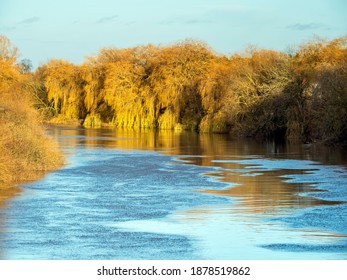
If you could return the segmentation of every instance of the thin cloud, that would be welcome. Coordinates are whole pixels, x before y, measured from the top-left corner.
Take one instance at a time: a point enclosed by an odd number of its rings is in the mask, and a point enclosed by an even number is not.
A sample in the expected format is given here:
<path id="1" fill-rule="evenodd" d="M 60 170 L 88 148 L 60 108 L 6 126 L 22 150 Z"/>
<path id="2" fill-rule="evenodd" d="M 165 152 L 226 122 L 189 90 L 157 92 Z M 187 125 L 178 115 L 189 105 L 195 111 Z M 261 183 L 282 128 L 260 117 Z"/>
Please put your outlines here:
<path id="1" fill-rule="evenodd" d="M 202 24 L 211 23 L 211 20 L 201 19 L 185 19 L 181 17 L 182 18 L 177 18 L 167 19 L 160 22 L 158 23 L 162 25 L 180 24 L 194 25 L 195 24 Z"/>
<path id="2" fill-rule="evenodd" d="M 260 11 L 253 7 L 242 5 L 229 5 L 225 7 L 218 7 L 211 10 L 207 10 L 197 11 L 192 14 L 187 14 L 182 16 L 169 18 L 161 21 L 158 23 L 162 25 L 181 24 L 191 25 L 200 24 L 205 24 L 216 23 L 222 20 L 223 21 L 231 19 L 235 16 L 240 16 L 240 13 L 244 17 L 246 16 L 251 17 L 254 13 Z"/>
<path id="3" fill-rule="evenodd" d="M 11 25 L 0 26 L 0 31 L 6 31 L 4 32 L 16 30 L 18 28 L 26 26 L 24 25 L 29 25 L 39 21 L 40 19 L 41 18 L 34 16 L 36 17 L 33 17 L 27 18 L 21 21 L 14 23 Z"/>
<path id="4" fill-rule="evenodd" d="M 101 18 L 97 21 L 95 22 L 98 23 L 106 23 L 111 22 L 118 18 L 120 16 L 116 15 L 112 15 L 114 16 L 110 16 Z"/>
<path id="5" fill-rule="evenodd" d="M 212 22 L 208 20 L 194 19 L 190 19 L 192 20 L 187 20 L 183 23 L 190 24 L 204 24 Z"/>
<path id="6" fill-rule="evenodd" d="M 17 23 L 20 24 L 31 24 L 36 22 L 40 20 L 40 18 L 38 17 L 32 17 L 25 19 Z"/>
<path id="7" fill-rule="evenodd" d="M 299 23 L 292 25 L 288 25 L 287 28 L 289 29 L 302 31 L 307 30 L 314 30 L 323 28 L 327 27 L 323 24 L 321 23 L 312 23 L 304 24 Z"/>

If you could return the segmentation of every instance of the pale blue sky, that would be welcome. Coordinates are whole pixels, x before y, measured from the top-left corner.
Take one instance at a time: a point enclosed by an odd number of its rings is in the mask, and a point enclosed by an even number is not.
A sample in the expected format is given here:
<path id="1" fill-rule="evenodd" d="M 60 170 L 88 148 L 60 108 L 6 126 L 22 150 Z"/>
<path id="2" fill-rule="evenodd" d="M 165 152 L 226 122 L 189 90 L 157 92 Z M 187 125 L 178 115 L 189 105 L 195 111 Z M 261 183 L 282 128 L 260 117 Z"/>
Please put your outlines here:
<path id="1" fill-rule="evenodd" d="M 121 48 L 151 43 L 164 45 L 171 44 L 186 38 L 192 38 L 204 41 L 217 52 L 228 55 L 242 51 L 250 44 L 260 47 L 285 51 L 290 47 L 295 46 L 310 39 L 315 35 L 330 39 L 347 34 L 347 0 L 247 0 L 241 1 L 229 0 L 78 0 L 0 0 L 0 34 L 6 35 L 20 50 L 23 58 L 31 59 L 35 67 L 53 58 L 67 59 L 75 63 L 81 63 L 85 57 L 96 54 L 101 47 L 114 47 Z"/>

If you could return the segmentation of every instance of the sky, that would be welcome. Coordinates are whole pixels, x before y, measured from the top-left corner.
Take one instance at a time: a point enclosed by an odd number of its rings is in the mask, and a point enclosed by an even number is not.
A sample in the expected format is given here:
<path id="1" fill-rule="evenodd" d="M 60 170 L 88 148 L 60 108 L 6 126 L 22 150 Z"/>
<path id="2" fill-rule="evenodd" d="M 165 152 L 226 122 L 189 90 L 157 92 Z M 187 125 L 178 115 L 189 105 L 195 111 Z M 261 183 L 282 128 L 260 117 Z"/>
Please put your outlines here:
<path id="1" fill-rule="evenodd" d="M 21 55 L 20 59 L 30 59 L 35 67 L 48 62 L 51 59 L 64 59 L 78 64 L 83 62 L 87 56 L 95 55 L 103 47 L 123 48 L 149 44 L 162 45 L 171 45 L 188 38 L 203 41 L 219 54 L 231 55 L 236 52 L 241 52 L 251 45 L 262 48 L 286 51 L 318 36 L 328 40 L 347 35 L 347 0 L 214 0 L 75 0 L 0 0 L 0 34 L 6 36 L 19 48 Z"/>

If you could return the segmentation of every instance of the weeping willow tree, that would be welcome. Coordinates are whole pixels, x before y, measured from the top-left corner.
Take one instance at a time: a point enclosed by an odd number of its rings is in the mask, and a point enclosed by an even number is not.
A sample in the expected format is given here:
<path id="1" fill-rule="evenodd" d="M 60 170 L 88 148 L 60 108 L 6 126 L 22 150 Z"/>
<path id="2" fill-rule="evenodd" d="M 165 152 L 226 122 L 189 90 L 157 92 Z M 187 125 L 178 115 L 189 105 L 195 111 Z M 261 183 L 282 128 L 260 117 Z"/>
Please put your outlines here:
<path id="1" fill-rule="evenodd" d="M 64 118 L 71 120 L 85 118 L 86 112 L 84 102 L 84 87 L 85 83 L 82 77 L 82 68 L 61 60 L 52 60 L 47 64 L 45 65 L 44 74 L 44 84 L 46 88 L 48 101 L 53 105 L 56 115 L 60 115 Z"/>
<path id="2" fill-rule="evenodd" d="M 108 106 L 112 111 L 112 118 L 108 114 L 108 119 L 112 119 L 112 123 L 118 127 L 137 128 L 153 128 L 157 126 L 156 118 L 157 116 L 155 109 L 156 98 L 147 81 L 153 67 L 153 59 L 159 51 L 159 48 L 152 45 L 123 49 L 102 49 L 97 56 L 89 58 L 90 63 L 102 68 L 104 73 L 103 88 L 99 94 L 102 98 L 104 102 L 103 106 Z"/>
<path id="3" fill-rule="evenodd" d="M 199 89 L 204 115 L 200 123 L 200 131 L 207 132 L 224 133 L 228 132 L 237 111 L 235 98 L 230 90 L 230 84 L 232 83 L 231 76 L 232 66 L 229 59 L 225 57 L 215 57 L 211 62 L 207 71 L 206 71 L 199 84 Z"/>
<path id="4" fill-rule="evenodd" d="M 142 82 L 144 75 L 144 68 L 139 65 L 135 65 L 127 61 L 118 61 L 113 63 L 109 63 L 107 66 L 105 83 L 104 96 L 105 101 L 114 109 L 115 114 L 113 120 L 114 124 L 119 127 L 137 128 L 141 127 L 145 127 L 147 122 L 145 112 L 146 109 L 145 102 L 141 95 L 142 87 Z"/>
<path id="5" fill-rule="evenodd" d="M 101 127 L 102 123 L 112 121 L 113 113 L 108 107 L 104 101 L 104 97 L 103 93 L 105 78 L 105 66 L 101 65 L 93 64 L 88 62 L 81 66 L 81 77 L 83 80 L 83 88 L 84 96 L 83 103 L 85 110 L 86 117 L 85 118 L 83 124 L 86 127 Z"/>
<path id="6" fill-rule="evenodd" d="M 213 55 L 210 51 L 204 44 L 192 41 L 187 41 L 174 46 L 163 48 L 157 58 L 157 62 L 155 65 L 150 77 L 150 84 L 157 97 L 158 101 L 156 105 L 159 113 L 158 118 L 158 127 L 166 129 L 179 128 L 192 129 L 196 129 L 202 117 L 203 113 L 200 94 L 198 86 L 203 74 L 207 71 L 210 61 Z"/>

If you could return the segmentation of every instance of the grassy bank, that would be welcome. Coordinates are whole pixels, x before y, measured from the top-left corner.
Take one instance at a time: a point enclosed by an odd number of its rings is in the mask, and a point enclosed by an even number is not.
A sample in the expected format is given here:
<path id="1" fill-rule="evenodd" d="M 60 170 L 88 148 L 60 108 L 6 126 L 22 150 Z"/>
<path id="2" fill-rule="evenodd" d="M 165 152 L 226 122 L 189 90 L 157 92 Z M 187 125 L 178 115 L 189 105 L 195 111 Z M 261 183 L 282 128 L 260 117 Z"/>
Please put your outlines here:
<path id="1" fill-rule="evenodd" d="M 18 183 L 39 178 L 47 171 L 56 169 L 63 164 L 63 157 L 59 152 L 57 146 L 44 134 L 44 130 L 41 126 L 40 117 L 38 113 L 34 108 L 33 86 L 30 74 L 24 74 L 20 72 L 21 68 L 16 65 L 14 60 L 6 58 L 0 57 L 0 198 L 10 194 L 6 189 L 13 188 Z"/>

